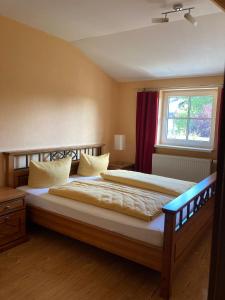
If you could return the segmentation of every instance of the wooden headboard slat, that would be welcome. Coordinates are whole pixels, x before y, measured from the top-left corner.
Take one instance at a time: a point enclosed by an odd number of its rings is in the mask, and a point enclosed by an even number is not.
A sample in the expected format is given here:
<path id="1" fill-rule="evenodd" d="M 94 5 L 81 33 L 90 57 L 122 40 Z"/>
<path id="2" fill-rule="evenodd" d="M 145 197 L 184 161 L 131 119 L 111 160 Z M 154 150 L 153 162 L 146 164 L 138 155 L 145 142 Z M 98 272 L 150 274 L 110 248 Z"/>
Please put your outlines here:
<path id="1" fill-rule="evenodd" d="M 16 151 L 4 152 L 6 159 L 6 181 L 8 186 L 16 188 L 17 186 L 27 185 L 28 181 L 29 171 L 29 162 L 32 158 L 33 154 L 38 156 L 38 161 L 54 160 L 61 159 L 67 156 L 72 156 L 72 160 L 71 169 L 70 175 L 73 175 L 77 173 L 81 152 L 87 153 L 98 156 L 101 155 L 104 144 L 92 144 L 90 145 L 82 145 L 65 147 L 61 147 L 40 149 L 20 150 Z M 25 164 L 23 167 L 19 167 L 15 166 L 15 158 L 19 159 L 21 157 L 25 157 Z"/>
<path id="2" fill-rule="evenodd" d="M 44 153 L 56 152 L 74 150 L 82 150 L 96 148 L 101 148 L 105 145 L 103 144 L 90 144 L 92 145 L 87 145 L 69 146 L 64 147 L 46 148 L 35 149 L 21 150 L 11 151 L 3 152 L 4 155 L 20 156 L 25 155 L 37 154 Z"/>

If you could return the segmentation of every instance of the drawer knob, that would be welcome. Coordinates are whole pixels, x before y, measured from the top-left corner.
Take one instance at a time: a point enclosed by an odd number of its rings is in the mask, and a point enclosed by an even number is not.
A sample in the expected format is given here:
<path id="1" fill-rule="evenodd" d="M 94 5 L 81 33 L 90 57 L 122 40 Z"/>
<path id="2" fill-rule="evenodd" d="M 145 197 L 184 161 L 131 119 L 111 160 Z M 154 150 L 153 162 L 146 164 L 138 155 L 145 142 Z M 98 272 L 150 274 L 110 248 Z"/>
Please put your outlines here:
<path id="1" fill-rule="evenodd" d="M 4 207 L 6 208 L 4 209 L 10 209 L 12 207 L 8 205 Z"/>

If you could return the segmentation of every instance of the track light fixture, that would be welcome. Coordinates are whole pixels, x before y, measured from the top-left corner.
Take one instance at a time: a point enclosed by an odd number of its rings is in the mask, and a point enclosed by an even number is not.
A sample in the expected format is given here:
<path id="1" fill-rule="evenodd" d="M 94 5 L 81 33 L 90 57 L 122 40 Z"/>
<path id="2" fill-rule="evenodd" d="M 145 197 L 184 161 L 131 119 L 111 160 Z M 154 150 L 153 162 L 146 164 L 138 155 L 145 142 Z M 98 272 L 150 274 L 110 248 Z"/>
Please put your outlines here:
<path id="1" fill-rule="evenodd" d="M 197 21 L 191 14 L 191 10 L 195 9 L 194 8 L 194 7 L 185 8 L 184 9 L 182 4 L 178 3 L 178 4 L 173 5 L 173 10 L 162 13 L 163 16 L 164 14 L 164 18 L 152 18 L 152 23 L 165 23 L 169 22 L 168 14 L 184 12 L 188 11 L 188 12 L 184 14 L 184 18 L 188 21 L 195 26 L 197 26 Z"/>

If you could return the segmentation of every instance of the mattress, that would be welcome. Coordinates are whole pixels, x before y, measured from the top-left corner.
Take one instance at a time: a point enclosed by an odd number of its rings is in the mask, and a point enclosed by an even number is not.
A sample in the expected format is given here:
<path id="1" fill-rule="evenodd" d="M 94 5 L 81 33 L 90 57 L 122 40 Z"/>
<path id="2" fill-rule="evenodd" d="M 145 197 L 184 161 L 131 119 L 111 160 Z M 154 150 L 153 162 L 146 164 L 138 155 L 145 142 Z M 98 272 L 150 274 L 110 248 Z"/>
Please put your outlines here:
<path id="1" fill-rule="evenodd" d="M 104 229 L 141 241 L 145 242 L 152 245 L 162 247 L 163 243 L 164 219 L 164 213 L 158 216 L 149 222 L 144 221 L 106 209 L 83 203 L 69 199 L 49 194 L 48 193 L 48 188 L 38 188 L 34 189 L 27 186 L 22 186 L 18 188 L 26 193 L 25 199 L 27 204 L 69 217 L 98 227 Z M 69 178 L 69 182 L 76 180 L 101 180 L 101 177 L 84 177 L 74 176 Z"/>

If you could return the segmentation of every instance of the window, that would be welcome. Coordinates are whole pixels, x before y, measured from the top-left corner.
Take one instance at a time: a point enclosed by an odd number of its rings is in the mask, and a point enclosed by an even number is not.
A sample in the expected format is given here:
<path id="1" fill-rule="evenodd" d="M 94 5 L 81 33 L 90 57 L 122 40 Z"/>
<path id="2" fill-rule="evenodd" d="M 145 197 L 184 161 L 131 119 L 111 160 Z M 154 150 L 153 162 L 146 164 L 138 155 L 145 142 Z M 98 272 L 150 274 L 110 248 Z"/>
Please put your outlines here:
<path id="1" fill-rule="evenodd" d="M 201 89 L 197 90 L 182 90 L 166 91 L 162 92 L 161 119 L 158 135 L 159 137 L 159 143 L 163 145 L 167 145 L 188 147 L 212 149 L 214 141 L 215 120 L 217 93 L 217 89 Z"/>

